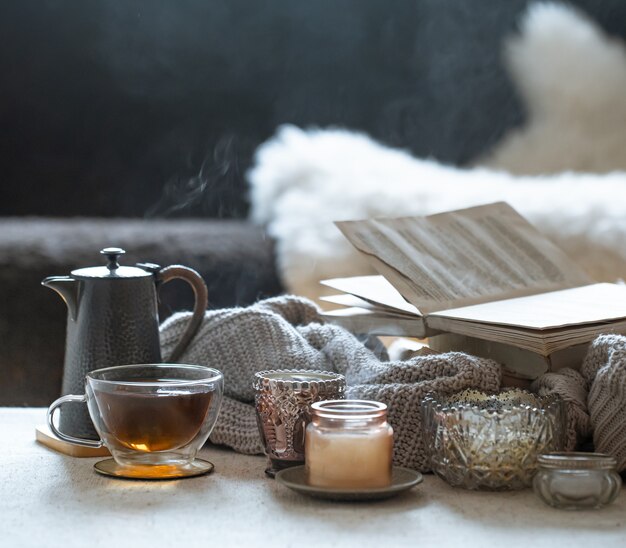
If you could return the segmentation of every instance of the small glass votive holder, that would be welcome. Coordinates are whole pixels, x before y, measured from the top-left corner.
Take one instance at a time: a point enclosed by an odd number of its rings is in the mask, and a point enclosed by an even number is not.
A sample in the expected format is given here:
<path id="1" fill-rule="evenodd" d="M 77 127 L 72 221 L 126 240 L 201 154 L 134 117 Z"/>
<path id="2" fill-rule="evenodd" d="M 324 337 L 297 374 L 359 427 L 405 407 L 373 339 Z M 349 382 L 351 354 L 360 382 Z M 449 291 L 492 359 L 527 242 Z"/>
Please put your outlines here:
<path id="1" fill-rule="evenodd" d="M 309 405 L 322 400 L 337 400 L 345 397 L 345 379 L 343 375 L 331 372 L 299 370 L 269 370 L 256 373 L 254 381 L 256 413 L 260 434 L 270 465 L 265 471 L 268 476 L 274 477 L 277 472 L 285 468 L 304 464 L 305 456 L 304 448 L 306 427 L 309 421 Z"/>
<path id="2" fill-rule="evenodd" d="M 393 430 L 387 421 L 387 406 L 379 402 L 363 400 L 336 400 L 318 402 L 311 405 L 311 421 L 306 428 L 305 451 L 305 468 L 307 481 L 310 486 L 342 489 L 367 489 L 388 487 L 392 480 Z"/>
<path id="3" fill-rule="evenodd" d="M 608 455 L 597 453 L 569 452 L 557 452 L 538 456 L 538 470 L 533 481 L 534 492 L 547 504 L 556 508 L 572 510 L 600 508 L 613 502 L 619 493 L 622 482 L 620 477 L 616 470 L 616 459 Z"/>

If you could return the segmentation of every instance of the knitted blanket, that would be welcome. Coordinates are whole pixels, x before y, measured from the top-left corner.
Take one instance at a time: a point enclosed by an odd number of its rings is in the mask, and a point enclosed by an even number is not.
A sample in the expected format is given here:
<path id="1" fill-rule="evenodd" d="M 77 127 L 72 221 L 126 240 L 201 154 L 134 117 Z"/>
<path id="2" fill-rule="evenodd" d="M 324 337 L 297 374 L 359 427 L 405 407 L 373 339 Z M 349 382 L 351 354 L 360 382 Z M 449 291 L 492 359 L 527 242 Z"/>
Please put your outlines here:
<path id="1" fill-rule="evenodd" d="M 554 393 L 559 394 L 566 403 L 567 427 L 566 450 L 573 450 L 592 434 L 595 451 L 609 454 L 616 458 L 618 470 L 626 472 L 626 337 L 621 335 L 601 335 L 591 344 L 579 372 L 569 369 L 543 375 L 533 383 L 532 389 L 542 395 Z"/>
<path id="2" fill-rule="evenodd" d="M 626 337 L 619 335 L 603 335 L 595 340 L 588 352 L 580 372 L 585 377 L 589 391 L 587 402 L 593 433 L 594 446 L 597 451 L 609 454 L 615 457 L 617 461 L 618 470 L 626 472 Z"/>
<path id="3" fill-rule="evenodd" d="M 351 334 L 340 327 L 322 321 L 320 311 L 314 303 L 300 297 L 286 296 L 266 300 L 249 307 L 207 311 L 200 329 L 179 361 L 209 366 L 224 372 L 225 392 L 220 415 L 210 438 L 211 443 L 226 445 L 242 453 L 264 453 L 257 426 L 254 404 L 253 377 L 257 371 L 272 369 L 300 369 L 333 371 L 346 375 L 347 397 L 381 401 L 389 405 L 388 418 L 394 430 L 394 464 L 424 471 L 429 469 L 421 432 L 420 402 L 427 393 L 432 391 L 445 395 L 468 388 L 493 391 L 500 388 L 500 366 L 493 361 L 456 353 L 414 357 L 405 361 L 383 362 Z M 164 357 L 170 354 L 187 323 L 190 313 L 179 313 L 166 320 L 161 327 L 161 342 Z"/>

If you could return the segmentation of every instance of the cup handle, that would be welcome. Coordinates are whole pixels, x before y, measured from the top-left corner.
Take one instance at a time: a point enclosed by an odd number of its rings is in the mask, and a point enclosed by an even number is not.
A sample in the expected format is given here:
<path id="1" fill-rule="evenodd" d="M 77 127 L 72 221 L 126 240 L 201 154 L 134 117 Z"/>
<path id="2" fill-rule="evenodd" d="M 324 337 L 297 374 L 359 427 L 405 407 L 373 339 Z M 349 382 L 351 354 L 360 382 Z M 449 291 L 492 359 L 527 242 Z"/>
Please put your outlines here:
<path id="1" fill-rule="evenodd" d="M 61 432 L 55 427 L 53 419 L 55 410 L 65 403 L 74 402 L 87 403 L 87 396 L 85 395 L 80 396 L 76 395 L 67 395 L 59 398 L 52 403 L 48 409 L 47 414 L 47 422 L 50 429 L 55 436 L 61 440 L 86 447 L 99 448 L 104 445 L 101 440 L 97 441 L 74 437 Z"/>
<path id="2" fill-rule="evenodd" d="M 186 329 L 167 361 L 174 362 L 180 357 L 197 331 L 201 324 L 208 305 L 208 290 L 206 285 L 199 273 L 192 269 L 181 265 L 171 265 L 160 270 L 158 274 L 159 279 L 162 284 L 166 283 L 174 279 L 181 279 L 190 284 L 194 292 L 195 298 L 194 310 Z"/>

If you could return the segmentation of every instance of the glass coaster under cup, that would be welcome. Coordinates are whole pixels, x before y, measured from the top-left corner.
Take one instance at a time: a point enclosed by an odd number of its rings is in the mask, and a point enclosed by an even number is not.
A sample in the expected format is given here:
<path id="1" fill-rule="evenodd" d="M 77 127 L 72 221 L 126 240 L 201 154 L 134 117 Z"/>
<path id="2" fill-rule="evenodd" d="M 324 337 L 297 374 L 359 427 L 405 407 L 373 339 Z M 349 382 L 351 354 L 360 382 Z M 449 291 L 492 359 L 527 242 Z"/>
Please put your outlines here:
<path id="1" fill-rule="evenodd" d="M 304 461 L 304 448 L 305 430 L 309 421 L 308 410 L 310 404 L 320 401 L 341 399 L 345 398 L 345 376 L 331 372 L 303 370 L 269 370 L 256 373 L 254 378 L 255 400 L 258 424 L 261 438 L 271 465 L 265 471 L 268 476 L 273 477 L 280 470 L 293 466 L 302 465 Z"/>
<path id="2" fill-rule="evenodd" d="M 123 479 L 146 480 L 161 480 L 180 479 L 194 477 L 209 474 L 214 471 L 214 464 L 203 459 L 196 458 L 191 462 L 186 464 L 172 465 L 143 465 L 126 466 L 118 464 L 113 458 L 98 461 L 94 466 L 95 471 L 102 475 L 112 477 Z"/>

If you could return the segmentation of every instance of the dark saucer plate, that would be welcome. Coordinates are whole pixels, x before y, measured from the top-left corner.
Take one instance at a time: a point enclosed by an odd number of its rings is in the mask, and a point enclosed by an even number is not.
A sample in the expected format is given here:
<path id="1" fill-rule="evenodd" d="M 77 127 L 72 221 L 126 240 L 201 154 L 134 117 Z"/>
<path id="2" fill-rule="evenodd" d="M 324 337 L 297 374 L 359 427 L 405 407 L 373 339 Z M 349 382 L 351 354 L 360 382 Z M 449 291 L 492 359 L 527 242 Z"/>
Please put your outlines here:
<path id="1" fill-rule="evenodd" d="M 379 500 L 392 497 L 415 486 L 423 481 L 422 474 L 411 469 L 400 467 L 392 467 L 392 482 L 389 487 L 364 489 L 342 489 L 310 486 L 306 481 L 305 466 L 297 466 L 279 471 L 275 477 L 276 481 L 299 493 L 319 498 L 338 501 L 358 501 Z"/>
<path id="2" fill-rule="evenodd" d="M 117 463 L 112 457 L 98 462 L 94 464 L 94 468 L 98 473 L 106 476 L 125 479 L 144 480 L 168 480 L 195 477 L 211 473 L 214 469 L 214 465 L 210 462 L 205 460 L 196 458 L 192 463 L 179 466 L 167 465 L 150 465 L 124 466 Z"/>

